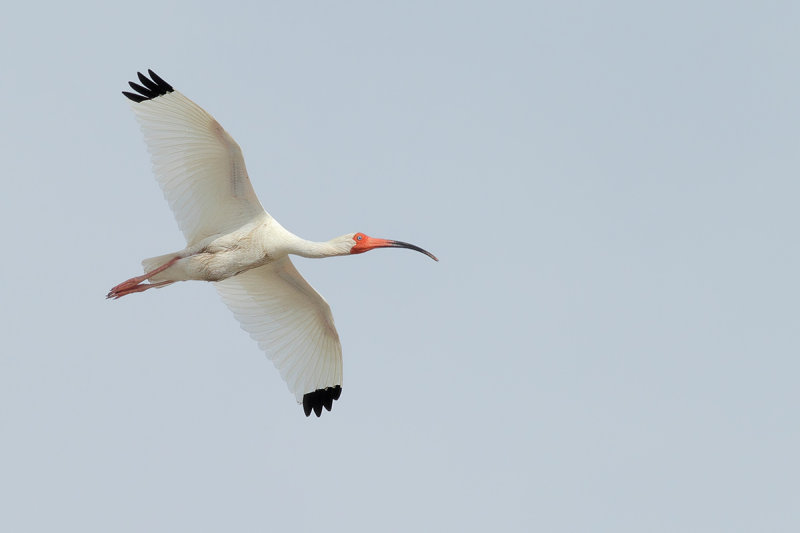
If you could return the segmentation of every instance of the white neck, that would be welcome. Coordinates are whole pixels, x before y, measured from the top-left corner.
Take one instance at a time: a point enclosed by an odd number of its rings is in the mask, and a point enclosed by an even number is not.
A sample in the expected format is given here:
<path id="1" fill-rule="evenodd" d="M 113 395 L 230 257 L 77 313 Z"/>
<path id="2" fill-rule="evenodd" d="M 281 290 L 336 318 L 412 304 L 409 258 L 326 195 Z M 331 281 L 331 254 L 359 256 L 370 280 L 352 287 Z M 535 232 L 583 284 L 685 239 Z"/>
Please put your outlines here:
<path id="1" fill-rule="evenodd" d="M 345 255 L 349 255 L 351 249 L 354 244 L 352 237 L 347 235 L 324 242 L 309 241 L 293 235 L 287 247 L 287 253 L 309 258 L 320 258 Z"/>
<path id="2" fill-rule="evenodd" d="M 289 253 L 309 258 L 322 258 L 348 254 L 350 252 L 348 251 L 343 252 L 332 245 L 331 242 L 320 242 L 301 240 Z"/>

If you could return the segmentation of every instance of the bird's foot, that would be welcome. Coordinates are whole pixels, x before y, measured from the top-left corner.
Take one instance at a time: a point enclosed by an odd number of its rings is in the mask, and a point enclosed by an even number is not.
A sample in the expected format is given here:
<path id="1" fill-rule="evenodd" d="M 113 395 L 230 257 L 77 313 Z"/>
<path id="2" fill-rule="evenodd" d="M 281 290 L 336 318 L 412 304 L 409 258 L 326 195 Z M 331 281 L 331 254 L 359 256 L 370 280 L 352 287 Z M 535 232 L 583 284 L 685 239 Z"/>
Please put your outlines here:
<path id="1" fill-rule="evenodd" d="M 119 284 L 111 289 L 108 294 L 106 298 L 118 297 L 125 294 L 119 294 L 122 293 L 128 294 L 128 291 L 135 288 L 140 284 L 147 279 L 147 275 L 137 276 L 138 277 L 131 278 Z"/>
<path id="2" fill-rule="evenodd" d="M 129 284 L 129 280 L 109 290 L 111 291 L 106 296 L 107 299 L 117 299 L 126 295 L 145 291 L 149 289 L 162 287 L 175 282 L 169 280 L 155 283 L 147 283 Z"/>
<path id="3" fill-rule="evenodd" d="M 144 291 L 150 288 L 155 288 L 167 285 L 174 282 L 169 280 L 155 283 L 142 283 L 152 277 L 162 272 L 171 266 L 181 258 L 176 257 L 150 272 L 129 279 L 112 288 L 106 296 L 107 299 L 117 299 L 125 295 Z"/>

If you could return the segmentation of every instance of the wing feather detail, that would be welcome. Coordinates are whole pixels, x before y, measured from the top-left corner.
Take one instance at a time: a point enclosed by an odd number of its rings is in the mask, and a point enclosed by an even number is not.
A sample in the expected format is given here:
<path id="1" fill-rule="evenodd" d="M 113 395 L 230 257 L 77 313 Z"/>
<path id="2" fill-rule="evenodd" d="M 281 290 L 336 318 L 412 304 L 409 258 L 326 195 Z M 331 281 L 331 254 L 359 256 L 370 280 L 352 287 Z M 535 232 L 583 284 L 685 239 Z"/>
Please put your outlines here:
<path id="1" fill-rule="evenodd" d="M 342 355 L 341 346 L 329 305 L 298 272 L 287 256 L 271 263 L 242 273 L 214 284 L 225 303 L 231 310 L 243 329 L 248 332 L 275 365 L 290 390 L 309 413 L 311 408 L 318 416 L 323 405 L 327 410 L 341 392 L 342 378 Z"/>
<path id="2" fill-rule="evenodd" d="M 141 85 L 131 81 L 130 86 L 140 94 L 123 92 L 131 101 L 131 106 L 140 125 L 152 161 L 155 176 L 189 245 L 216 234 L 231 232 L 258 217 L 267 216 L 252 187 L 240 147 L 212 116 L 161 79 L 150 70 L 151 80 L 139 73 Z"/>

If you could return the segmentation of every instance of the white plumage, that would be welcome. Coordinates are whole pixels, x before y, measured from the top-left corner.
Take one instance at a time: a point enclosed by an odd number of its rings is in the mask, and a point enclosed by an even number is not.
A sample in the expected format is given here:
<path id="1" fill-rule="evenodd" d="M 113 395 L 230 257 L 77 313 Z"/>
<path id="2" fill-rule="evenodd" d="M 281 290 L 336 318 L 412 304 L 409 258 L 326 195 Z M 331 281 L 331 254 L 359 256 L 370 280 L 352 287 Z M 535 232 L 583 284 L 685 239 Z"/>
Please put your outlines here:
<path id="1" fill-rule="evenodd" d="M 230 232 L 257 218 L 268 216 L 255 194 L 249 179 L 240 147 L 213 117 L 180 93 L 175 91 L 131 105 L 142 130 L 153 164 L 154 173 L 185 237 L 189 246 L 213 235 Z"/>
<path id="2" fill-rule="evenodd" d="M 217 290 L 242 326 L 273 362 L 291 391 L 295 393 L 297 401 L 301 403 L 303 394 L 328 387 L 342 384 L 342 367 L 341 346 L 329 305 L 305 280 L 298 272 L 288 257 L 283 258 L 216 283 Z"/>
<path id="3" fill-rule="evenodd" d="M 131 101 L 151 156 L 155 175 L 186 239 L 188 245 L 183 250 L 147 259 L 142 262 L 145 274 L 129 279 L 113 288 L 106 297 L 115 298 L 185 280 L 213 281 L 223 300 L 241 325 L 267 354 L 308 416 L 313 410 L 319 417 L 323 407 L 329 410 L 342 391 L 342 355 L 341 346 L 329 305 L 305 280 L 295 268 L 288 256 L 321 257 L 362 253 L 379 247 L 405 247 L 436 257 L 420 248 L 404 242 L 369 237 L 361 233 L 346 234 L 326 242 L 315 242 L 301 239 L 284 228 L 263 209 L 251 185 L 240 147 L 212 116 L 173 88 L 151 70 L 148 78 L 138 73 L 141 85 L 130 82 L 136 93 L 123 92 Z"/>

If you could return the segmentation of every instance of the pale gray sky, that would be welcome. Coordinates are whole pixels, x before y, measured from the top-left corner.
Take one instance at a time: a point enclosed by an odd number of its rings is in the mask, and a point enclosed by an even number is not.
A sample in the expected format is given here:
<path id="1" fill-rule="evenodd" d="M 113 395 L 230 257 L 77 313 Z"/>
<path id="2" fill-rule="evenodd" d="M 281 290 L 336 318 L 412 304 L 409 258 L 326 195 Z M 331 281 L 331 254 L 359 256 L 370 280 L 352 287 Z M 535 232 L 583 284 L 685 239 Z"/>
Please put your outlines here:
<path id="1" fill-rule="evenodd" d="M 233 7 L 222 2 L 16 3 L 5 9 L 0 34 L 0 145 L 6 188 L 0 200 L 3 230 L 0 386 L 0 530 L 19 532 L 325 531 L 770 532 L 800 531 L 800 391 L 800 298 L 797 201 L 800 196 L 800 8 L 796 2 L 252 2 Z M 182 238 L 153 177 L 141 135 L 121 91 L 138 71 L 150 68 L 213 114 L 242 146 L 255 189 L 268 211 L 292 232 L 319 241 L 353 231 L 413 242 L 438 255 L 438 264 L 416 253 L 387 250 L 350 258 L 296 261 L 298 268 L 332 305 L 346 361 L 343 395 L 331 414 L 307 420 L 271 364 L 237 324 L 210 284 L 185 283 L 112 302 L 103 299 L 110 286 L 138 273 L 140 259 L 182 248 Z"/>

